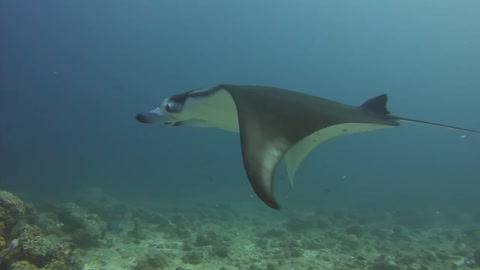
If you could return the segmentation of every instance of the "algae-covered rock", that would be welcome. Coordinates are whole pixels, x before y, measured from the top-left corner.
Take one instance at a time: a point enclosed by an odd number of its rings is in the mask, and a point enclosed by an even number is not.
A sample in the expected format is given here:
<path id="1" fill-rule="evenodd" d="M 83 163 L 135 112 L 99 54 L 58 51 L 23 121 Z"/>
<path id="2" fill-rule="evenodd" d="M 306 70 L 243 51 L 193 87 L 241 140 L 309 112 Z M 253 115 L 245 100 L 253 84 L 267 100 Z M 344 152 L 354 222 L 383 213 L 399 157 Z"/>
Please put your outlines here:
<path id="1" fill-rule="evenodd" d="M 257 238 L 259 239 L 256 239 L 254 243 L 255 243 L 256 247 L 258 247 L 258 248 L 266 250 L 268 248 L 269 244 L 269 240 L 267 239 L 261 238 Z"/>
<path id="2" fill-rule="evenodd" d="M 302 242 L 302 247 L 307 250 L 320 250 L 326 248 L 328 248 L 328 245 L 321 239 L 304 239 Z"/>
<path id="3" fill-rule="evenodd" d="M 397 240 L 402 240 L 409 241 L 410 239 L 409 233 L 407 228 L 403 226 L 395 226 L 392 228 L 392 232 L 393 232 L 390 236 L 392 239 Z"/>
<path id="4" fill-rule="evenodd" d="M 195 240 L 194 245 L 198 247 L 213 245 L 217 243 L 221 242 L 221 240 L 218 235 L 215 232 L 209 231 L 205 232 L 204 232 L 197 235 Z"/>
<path id="5" fill-rule="evenodd" d="M 212 255 L 222 258 L 227 258 L 229 255 L 229 251 L 230 253 L 229 247 L 226 245 L 217 245 L 213 247 L 212 248 L 212 252 L 211 250 Z"/>
<path id="6" fill-rule="evenodd" d="M 346 234 L 348 235 L 343 235 L 340 237 L 341 245 L 342 250 L 349 252 L 355 250 L 360 246 L 360 242 L 356 236 L 352 234 Z"/>
<path id="7" fill-rule="evenodd" d="M 391 264 L 383 262 L 379 262 L 374 264 L 368 269 L 371 270 L 401 270 L 401 267 L 397 265 L 393 264 Z"/>
<path id="8" fill-rule="evenodd" d="M 355 235 L 358 239 L 359 238 L 363 236 L 365 232 L 362 226 L 357 224 L 353 225 L 351 225 L 346 228 L 346 233 L 349 234 Z"/>
<path id="9" fill-rule="evenodd" d="M 432 253 L 434 252 L 428 250 L 424 250 L 419 254 L 425 263 L 430 264 L 435 263 L 438 259 L 435 253 Z"/>
<path id="10" fill-rule="evenodd" d="M 58 217 L 63 224 L 63 231 L 72 237 L 72 241 L 77 245 L 85 248 L 99 245 L 99 240 L 103 238 L 105 232 L 107 227 L 105 222 L 101 220 L 98 215 L 89 213 L 84 209 L 73 203 L 66 203 L 58 205 L 56 212 Z"/>
<path id="11" fill-rule="evenodd" d="M 289 257 L 297 258 L 302 256 L 304 254 L 304 250 L 302 248 L 294 246 L 290 246 L 287 250 L 286 248 L 286 255 Z"/>
<path id="12" fill-rule="evenodd" d="M 4 237 L 9 231 L 24 215 L 26 211 L 25 205 L 22 200 L 21 200 L 10 192 L 0 190 L 0 236 Z"/>
<path id="13" fill-rule="evenodd" d="M 0 236 L 0 250 L 6 247 L 7 243 L 4 237 L 2 236 Z"/>
<path id="14" fill-rule="evenodd" d="M 99 215 L 102 219 L 107 221 L 114 220 L 122 220 L 125 216 L 127 212 L 127 208 L 125 204 L 122 203 L 105 192 L 102 188 L 96 187 L 91 187 L 79 197 L 79 205 L 86 207 L 90 211 Z"/>
<path id="15" fill-rule="evenodd" d="M 59 236 L 63 236 L 64 234 L 62 230 L 64 224 L 61 222 L 56 214 L 52 212 L 45 212 L 43 213 L 38 213 L 35 217 L 34 224 L 35 224 L 40 227 L 43 233 L 47 235 L 52 234 Z"/>
<path id="16" fill-rule="evenodd" d="M 147 255 L 139 260 L 134 268 L 134 270 L 160 270 L 167 269 L 168 265 L 169 265 L 166 258 L 163 254 L 157 253 L 159 254 L 151 254 Z"/>
<path id="17" fill-rule="evenodd" d="M 27 261 L 19 261 L 11 264 L 8 269 L 11 270 L 38 270 L 39 268 Z"/>
<path id="18" fill-rule="evenodd" d="M 7 244 L 2 243 L 2 247 L 0 253 L 0 269 L 19 270 L 34 270 L 38 269 L 47 270 L 71 270 L 80 269 L 80 265 L 78 259 L 73 251 L 72 243 L 68 240 L 53 236 L 49 237 L 45 236 L 40 228 L 36 225 L 27 223 L 37 220 L 37 218 L 25 218 L 28 211 L 30 216 L 36 215 L 36 212 L 27 210 L 24 203 L 19 199 L 10 193 L 1 190 L 0 195 L 0 203 L 1 213 L 0 218 L 4 227 L 3 227 L 1 240 Z"/>
<path id="19" fill-rule="evenodd" d="M 144 239 L 147 235 L 147 231 L 144 224 L 141 219 L 137 218 L 134 218 L 133 221 L 134 225 L 132 230 L 128 232 L 128 236 L 138 239 Z"/>
<path id="20" fill-rule="evenodd" d="M 204 258 L 203 257 L 202 253 L 198 251 L 190 251 L 192 252 L 188 252 L 183 258 L 182 256 L 182 261 L 185 263 L 192 264 L 194 265 L 202 263 Z"/>
<path id="21" fill-rule="evenodd" d="M 170 220 L 169 221 L 170 226 L 169 224 L 168 236 L 173 238 L 175 237 L 179 238 L 186 239 L 190 238 L 191 233 L 194 231 L 194 227 L 189 220 L 182 215 L 177 214 L 177 215 L 172 216 Z"/>
<path id="22" fill-rule="evenodd" d="M 10 260 L 19 261 L 23 260 L 29 262 L 37 267 L 44 267 L 46 269 L 78 269 L 78 262 L 73 251 L 73 247 L 70 242 L 55 238 L 48 238 L 44 236 L 39 228 L 35 226 L 31 226 L 27 224 L 23 226 L 18 239 L 18 247 L 12 248 L 9 257 Z M 57 265 L 57 267 L 53 268 L 52 265 Z M 48 264 L 50 267 L 46 268 Z"/>
<path id="23" fill-rule="evenodd" d="M 473 258 L 476 264 L 480 266 L 480 249 L 476 250 L 475 250 L 473 254 Z"/>
<path id="24" fill-rule="evenodd" d="M 304 251 L 300 243 L 301 242 L 290 240 L 292 241 L 283 241 L 279 242 L 279 246 L 283 248 L 283 256 L 287 258 L 290 257 L 297 258 L 302 256 L 304 252 Z"/>

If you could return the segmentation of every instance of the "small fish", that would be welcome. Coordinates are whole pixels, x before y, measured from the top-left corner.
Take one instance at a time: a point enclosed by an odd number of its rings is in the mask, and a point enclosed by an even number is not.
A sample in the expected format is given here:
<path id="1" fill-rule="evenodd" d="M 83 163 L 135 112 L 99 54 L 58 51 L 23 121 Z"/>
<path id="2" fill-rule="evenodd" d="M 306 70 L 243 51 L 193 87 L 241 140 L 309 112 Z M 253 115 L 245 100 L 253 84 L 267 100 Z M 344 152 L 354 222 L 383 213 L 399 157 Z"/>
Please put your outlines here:
<path id="1" fill-rule="evenodd" d="M 118 235 L 119 234 L 122 232 L 122 229 L 119 222 L 113 221 L 109 221 L 108 223 L 107 221 L 107 226 L 108 230 L 114 234 Z"/>
<path id="2" fill-rule="evenodd" d="M 17 239 L 15 239 L 11 241 L 7 244 L 7 248 L 12 249 L 13 249 L 17 247 L 18 247 L 19 243 L 19 240 Z"/>

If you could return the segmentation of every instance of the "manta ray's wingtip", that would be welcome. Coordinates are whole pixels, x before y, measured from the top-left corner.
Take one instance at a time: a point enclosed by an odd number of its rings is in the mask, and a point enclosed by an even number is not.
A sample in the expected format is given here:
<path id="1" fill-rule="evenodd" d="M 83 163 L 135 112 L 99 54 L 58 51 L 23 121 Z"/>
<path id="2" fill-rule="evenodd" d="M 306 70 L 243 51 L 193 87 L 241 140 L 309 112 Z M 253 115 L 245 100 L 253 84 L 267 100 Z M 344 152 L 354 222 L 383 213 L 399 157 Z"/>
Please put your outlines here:
<path id="1" fill-rule="evenodd" d="M 249 180 L 254 191 L 258 198 L 262 201 L 269 207 L 273 209 L 278 210 L 280 209 L 280 206 L 276 200 L 274 195 L 273 192 L 273 188 L 271 184 L 272 183 L 271 179 L 267 181 L 264 178 L 262 182 L 260 178 L 256 178 L 255 176 L 249 175 Z M 252 171 L 247 168 L 247 174 Z"/>
<path id="2" fill-rule="evenodd" d="M 259 195 L 259 197 L 266 205 L 275 210 L 280 210 L 281 207 L 280 206 L 277 202 L 273 197 L 260 197 Z"/>

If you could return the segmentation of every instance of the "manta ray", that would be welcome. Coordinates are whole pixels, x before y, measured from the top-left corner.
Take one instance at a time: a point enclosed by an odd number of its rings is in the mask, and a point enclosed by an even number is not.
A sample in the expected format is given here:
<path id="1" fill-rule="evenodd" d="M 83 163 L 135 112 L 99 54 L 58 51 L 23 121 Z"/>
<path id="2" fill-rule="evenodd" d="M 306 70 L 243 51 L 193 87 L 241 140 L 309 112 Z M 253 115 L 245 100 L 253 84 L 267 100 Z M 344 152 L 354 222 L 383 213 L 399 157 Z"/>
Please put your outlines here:
<path id="1" fill-rule="evenodd" d="M 285 89 L 264 86 L 234 85 L 223 84 L 214 87 L 197 89 L 168 97 L 163 102 L 160 107 L 136 114 L 136 119 L 143 123 L 159 123 L 174 126 L 213 127 L 240 134 L 241 149 L 245 170 L 251 185 L 257 195 L 265 204 L 274 209 L 281 208 L 274 197 L 272 181 L 274 173 L 280 161 L 285 158 L 289 183 L 294 184 L 295 172 L 307 155 L 319 144 L 340 135 L 370 131 L 400 126 L 400 121 L 407 121 L 476 133 L 480 131 L 391 115 L 387 108 L 387 95 L 383 94 L 370 99 L 359 106 L 352 106 L 323 98 Z"/>

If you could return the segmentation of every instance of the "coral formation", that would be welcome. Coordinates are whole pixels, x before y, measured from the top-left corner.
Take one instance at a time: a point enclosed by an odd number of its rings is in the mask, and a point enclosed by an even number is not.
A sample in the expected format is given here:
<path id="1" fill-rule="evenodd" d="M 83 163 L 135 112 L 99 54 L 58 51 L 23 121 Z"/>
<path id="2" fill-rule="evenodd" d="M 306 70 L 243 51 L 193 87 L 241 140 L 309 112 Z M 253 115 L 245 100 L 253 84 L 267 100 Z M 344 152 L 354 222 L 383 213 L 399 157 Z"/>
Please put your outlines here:
<path id="1" fill-rule="evenodd" d="M 142 220 L 138 218 L 134 218 L 133 221 L 133 229 L 130 231 L 128 233 L 129 236 L 138 239 L 142 239 L 146 237 L 147 233 L 145 226 Z"/>
<path id="2" fill-rule="evenodd" d="M 26 208 L 22 200 L 21 200 L 9 192 L 0 190 L 0 244 L 2 244 L 0 247 L 5 247 L 6 243 L 10 240 L 9 235 L 13 227 L 25 216 Z"/>
<path id="3" fill-rule="evenodd" d="M 73 203 L 65 203 L 57 205 L 56 213 L 60 221 L 64 224 L 62 230 L 71 237 L 73 242 L 80 247 L 85 248 L 96 246 L 98 246 L 106 231 L 106 223 L 96 214 L 89 213 L 87 210 Z"/>
<path id="4" fill-rule="evenodd" d="M 91 212 L 96 214 L 104 220 L 108 221 L 115 220 L 122 220 L 125 216 L 127 212 L 127 206 L 121 202 L 104 192 L 103 188 L 94 187 L 90 187 L 86 192 L 82 193 L 78 201 L 78 204 L 89 210 Z"/>
<path id="5" fill-rule="evenodd" d="M 201 252 L 197 251 L 191 251 L 187 253 L 182 257 L 182 261 L 185 263 L 190 264 L 196 265 L 194 264 L 199 264 L 203 262 L 204 258 Z"/>
<path id="6" fill-rule="evenodd" d="M 0 252 L 0 269 L 20 269 L 69 270 L 80 269 L 80 264 L 75 252 L 72 244 L 68 238 L 63 238 L 53 235 L 45 235 L 37 225 L 33 224 L 28 224 L 26 217 L 29 213 L 26 212 L 25 206 L 21 200 L 10 193 L 4 191 L 0 191 L 0 221 L 4 225 L 2 231 L 2 239 L 8 240 L 8 244 L 3 246 Z"/>
<path id="7" fill-rule="evenodd" d="M 142 258 L 138 261 L 133 269 L 136 270 L 160 270 L 167 269 L 168 265 L 169 265 L 167 261 L 167 260 L 163 254 L 148 254 Z"/>
<path id="8" fill-rule="evenodd" d="M 421 217 L 422 210 L 416 209 L 409 213 L 405 209 L 374 215 L 357 211 L 326 209 L 303 213 L 264 214 L 254 208 L 240 212 L 241 207 L 231 205 L 219 207 L 195 207 L 191 209 L 165 209 L 125 208 L 113 215 L 97 213 L 109 208 L 98 206 L 103 201 L 110 205 L 115 199 L 97 190 L 97 195 L 87 195 L 98 199 L 96 204 L 83 202 L 54 203 L 50 206 L 37 209 L 7 192 L 1 192 L 0 203 L 0 269 L 51 270 L 61 269 L 108 270 L 168 269 L 185 270 L 203 269 L 272 270 L 300 269 L 405 270 L 427 270 L 478 269 L 480 265 L 480 225 L 471 222 L 472 218 L 463 218 L 468 222 L 449 226 L 433 224 L 431 218 Z M 79 264 L 79 253 L 83 261 Z"/>
<path id="9" fill-rule="evenodd" d="M 351 234 L 357 237 L 358 238 L 362 237 L 364 233 L 364 231 L 361 225 L 355 224 L 353 225 L 351 225 L 346 228 L 346 232 L 347 234 Z"/>
<path id="10" fill-rule="evenodd" d="M 480 267 L 480 249 L 476 249 L 473 253 L 473 259 L 475 264 L 479 267 Z"/>

